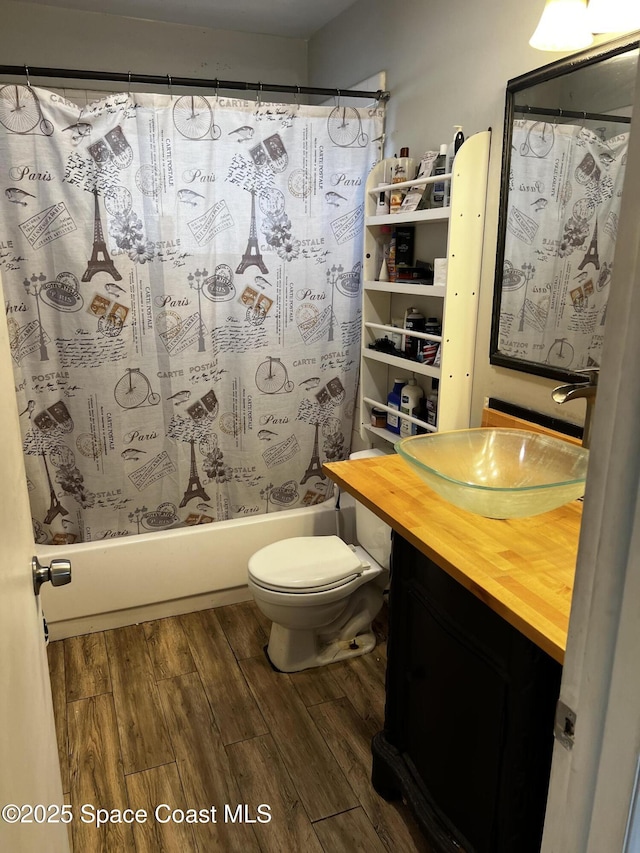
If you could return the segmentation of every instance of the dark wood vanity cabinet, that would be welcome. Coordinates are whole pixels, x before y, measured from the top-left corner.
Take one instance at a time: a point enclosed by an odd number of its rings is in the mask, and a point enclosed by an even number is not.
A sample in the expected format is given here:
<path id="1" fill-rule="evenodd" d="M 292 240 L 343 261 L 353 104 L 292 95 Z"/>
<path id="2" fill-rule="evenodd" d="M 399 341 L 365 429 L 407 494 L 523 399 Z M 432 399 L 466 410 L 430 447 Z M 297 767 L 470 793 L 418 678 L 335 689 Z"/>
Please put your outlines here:
<path id="1" fill-rule="evenodd" d="M 389 634 L 385 728 L 373 740 L 373 785 L 387 800 L 402 797 L 409 803 L 435 853 L 506 853 L 537 853 L 540 847 L 553 743 L 553 725 L 561 678 L 560 665 L 400 536 L 394 533 L 393 564 L 389 605 Z"/>

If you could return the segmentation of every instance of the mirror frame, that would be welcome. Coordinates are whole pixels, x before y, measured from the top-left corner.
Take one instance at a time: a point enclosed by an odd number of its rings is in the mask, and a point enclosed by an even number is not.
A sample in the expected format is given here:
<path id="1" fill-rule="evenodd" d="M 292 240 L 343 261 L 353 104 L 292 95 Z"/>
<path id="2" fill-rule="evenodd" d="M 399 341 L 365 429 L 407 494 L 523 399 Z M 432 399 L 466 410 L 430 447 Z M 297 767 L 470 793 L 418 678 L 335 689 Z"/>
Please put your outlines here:
<path id="1" fill-rule="evenodd" d="M 620 38 L 606 42 L 569 56 L 512 79 L 507 82 L 502 158 L 501 184 L 499 206 L 498 235 L 496 254 L 490 346 L 490 364 L 558 380 L 568 380 L 577 374 L 558 367 L 505 355 L 499 351 L 500 314 L 502 298 L 502 283 L 506 236 L 512 132 L 514 116 L 515 94 L 523 90 L 640 47 L 640 30 Z"/>

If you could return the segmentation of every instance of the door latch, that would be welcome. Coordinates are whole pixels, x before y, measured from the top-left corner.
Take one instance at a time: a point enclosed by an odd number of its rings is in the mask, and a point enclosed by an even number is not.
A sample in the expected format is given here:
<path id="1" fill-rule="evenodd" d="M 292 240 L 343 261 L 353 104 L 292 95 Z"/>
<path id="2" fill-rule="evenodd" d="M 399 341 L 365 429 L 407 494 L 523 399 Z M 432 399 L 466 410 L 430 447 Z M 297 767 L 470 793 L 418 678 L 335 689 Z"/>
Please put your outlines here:
<path id="1" fill-rule="evenodd" d="M 573 747 L 575 740 L 576 713 L 570 707 L 560 700 L 559 700 L 556 707 L 556 712 L 554 730 L 554 736 L 565 748 L 569 750 Z"/>
<path id="2" fill-rule="evenodd" d="M 69 560 L 65 559 L 53 559 L 49 566 L 43 566 L 39 563 L 38 558 L 34 556 L 32 559 L 32 569 L 34 593 L 37 596 L 43 583 L 50 581 L 54 587 L 65 585 L 71 582 L 71 564 Z"/>

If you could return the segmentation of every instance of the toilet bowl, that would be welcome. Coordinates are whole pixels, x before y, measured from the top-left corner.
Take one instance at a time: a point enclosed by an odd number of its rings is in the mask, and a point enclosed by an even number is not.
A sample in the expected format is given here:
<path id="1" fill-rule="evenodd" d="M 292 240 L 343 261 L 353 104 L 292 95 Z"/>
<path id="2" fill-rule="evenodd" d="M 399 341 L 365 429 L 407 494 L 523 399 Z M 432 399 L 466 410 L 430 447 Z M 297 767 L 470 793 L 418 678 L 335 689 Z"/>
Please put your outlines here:
<path id="1" fill-rule="evenodd" d="M 257 605 L 272 624 L 267 653 L 273 665 L 283 672 L 294 672 L 371 652 L 376 641 L 370 624 L 381 608 L 388 577 L 391 529 L 363 506 L 356 501 L 356 534 L 359 545 L 348 545 L 337 536 L 298 537 L 282 540 L 262 548 L 248 560 L 248 584 Z M 373 450 L 352 454 L 351 459 L 385 454 Z"/>

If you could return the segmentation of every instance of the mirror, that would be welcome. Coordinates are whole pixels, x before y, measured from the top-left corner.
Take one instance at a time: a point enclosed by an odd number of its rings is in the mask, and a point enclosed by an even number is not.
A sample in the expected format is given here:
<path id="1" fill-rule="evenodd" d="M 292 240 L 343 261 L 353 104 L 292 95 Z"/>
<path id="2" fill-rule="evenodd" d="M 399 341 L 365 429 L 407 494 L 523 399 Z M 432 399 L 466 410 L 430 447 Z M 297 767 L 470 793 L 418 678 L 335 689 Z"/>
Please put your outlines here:
<path id="1" fill-rule="evenodd" d="M 507 84 L 500 212 L 490 358 L 492 364 L 565 381 L 574 371 L 600 365 L 626 159 L 640 41 L 639 32 L 629 37 L 601 45 L 512 80 Z"/>

